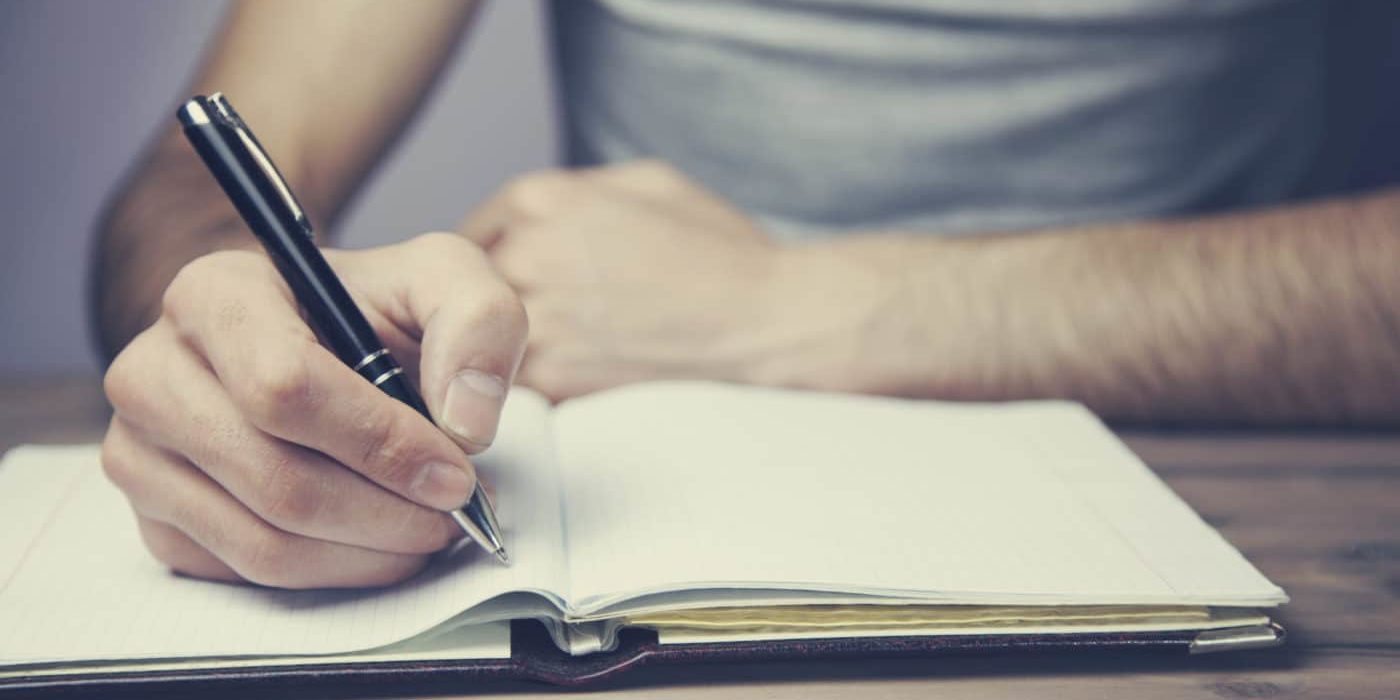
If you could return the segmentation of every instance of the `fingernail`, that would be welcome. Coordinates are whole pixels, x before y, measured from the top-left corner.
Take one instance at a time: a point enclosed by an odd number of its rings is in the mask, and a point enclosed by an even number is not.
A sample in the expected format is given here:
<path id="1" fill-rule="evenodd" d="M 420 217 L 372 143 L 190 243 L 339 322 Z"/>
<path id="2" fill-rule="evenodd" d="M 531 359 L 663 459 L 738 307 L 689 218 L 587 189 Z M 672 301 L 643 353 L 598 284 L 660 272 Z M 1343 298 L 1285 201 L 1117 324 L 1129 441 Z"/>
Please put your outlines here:
<path id="1" fill-rule="evenodd" d="M 504 380 L 496 376 L 475 370 L 464 370 L 456 375 L 449 384 L 444 403 L 443 422 L 447 428 L 463 439 L 484 450 L 494 439 L 507 388 Z"/>
<path id="2" fill-rule="evenodd" d="M 461 469 L 452 465 L 443 463 L 430 463 L 421 469 L 410 487 L 411 494 L 423 504 L 442 510 L 451 510 L 462 506 L 467 501 L 475 487 L 475 480 Z"/>

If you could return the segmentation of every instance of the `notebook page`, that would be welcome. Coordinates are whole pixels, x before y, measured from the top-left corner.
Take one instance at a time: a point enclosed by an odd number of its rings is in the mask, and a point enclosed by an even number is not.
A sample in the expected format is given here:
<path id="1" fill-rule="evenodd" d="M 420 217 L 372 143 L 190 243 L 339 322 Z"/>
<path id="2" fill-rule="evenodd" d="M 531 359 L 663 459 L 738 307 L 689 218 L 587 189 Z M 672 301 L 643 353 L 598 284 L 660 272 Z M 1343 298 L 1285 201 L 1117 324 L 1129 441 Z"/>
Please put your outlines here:
<path id="1" fill-rule="evenodd" d="M 1057 437 L 1087 421 L 1098 421 L 1082 406 L 1079 415 L 1066 411 L 1056 416 L 1038 416 L 1039 428 L 1027 435 L 1039 463 L 1054 470 L 1085 504 L 1132 545 L 1140 558 L 1177 593 L 1199 600 L 1232 599 L 1239 605 L 1264 606 L 1287 602 L 1283 590 L 1267 582 L 1261 574 L 1167 486 L 1119 440 L 1064 440 Z"/>
<path id="2" fill-rule="evenodd" d="M 206 582 L 171 575 L 145 551 L 124 498 L 99 473 L 97 446 L 58 448 L 27 447 L 12 451 L 0 465 L 0 525 L 8 524 L 14 506 L 46 498 L 49 512 L 9 572 L 0 570 L 0 617 L 6 632 L 0 636 L 0 664 L 62 660 L 341 653 L 386 645 L 416 635 L 484 600 L 507 591 L 558 586 L 563 573 L 560 561 L 557 479 L 553 463 L 547 402 L 536 394 L 512 392 L 495 446 L 476 462 L 483 474 L 495 484 L 498 513 L 515 565 L 503 568 L 475 547 L 464 547 L 414 579 L 393 588 L 367 591 L 283 591 Z M 44 484 L 65 483 L 63 494 L 32 487 L 40 474 Z"/>
<path id="3" fill-rule="evenodd" d="M 935 602 L 1002 604 L 1216 604 L 1282 600 L 1282 594 L 1181 507 L 1151 509 L 1156 539 L 1201 562 L 1166 577 L 1138 550 L 1143 543 L 1132 509 L 1100 509 L 1075 475 L 1090 467 L 1110 473 L 1117 486 L 1112 498 L 1127 503 L 1180 502 L 1129 453 L 1098 449 L 1117 440 L 1080 407 L 1060 402 L 972 405 L 780 391 L 701 383 L 666 383 L 627 387 L 571 402 L 555 410 L 556 435 L 563 477 L 572 600 L 582 613 L 635 594 L 675 589 L 755 586 L 902 595 Z M 1199 589 L 1178 587 L 1193 575 L 1212 577 L 1223 585 Z"/>

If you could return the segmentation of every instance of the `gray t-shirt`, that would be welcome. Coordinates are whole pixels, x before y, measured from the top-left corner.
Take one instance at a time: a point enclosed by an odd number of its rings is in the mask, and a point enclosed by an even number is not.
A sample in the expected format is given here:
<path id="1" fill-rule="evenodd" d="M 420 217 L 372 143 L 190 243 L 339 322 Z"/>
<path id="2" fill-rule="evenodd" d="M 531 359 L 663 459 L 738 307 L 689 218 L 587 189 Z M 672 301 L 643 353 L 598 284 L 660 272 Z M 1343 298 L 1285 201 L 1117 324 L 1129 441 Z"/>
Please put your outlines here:
<path id="1" fill-rule="evenodd" d="M 1323 80 L 1322 4 L 1309 0 L 556 0 L 554 18 L 570 160 L 579 166 L 653 156 L 665 159 L 782 233 L 799 236 L 872 228 L 954 233 L 1009 230 L 1197 212 L 1279 201 L 1301 195 L 1319 147 Z"/>

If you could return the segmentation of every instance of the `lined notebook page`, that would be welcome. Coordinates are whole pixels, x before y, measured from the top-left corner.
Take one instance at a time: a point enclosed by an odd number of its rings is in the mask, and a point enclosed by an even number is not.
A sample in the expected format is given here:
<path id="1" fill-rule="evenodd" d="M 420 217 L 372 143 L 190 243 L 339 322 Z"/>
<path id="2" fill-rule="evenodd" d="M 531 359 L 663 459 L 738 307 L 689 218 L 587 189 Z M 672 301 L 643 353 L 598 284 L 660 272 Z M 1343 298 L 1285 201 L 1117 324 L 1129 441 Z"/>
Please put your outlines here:
<path id="1" fill-rule="evenodd" d="M 572 600 L 581 614 L 634 594 L 677 588 L 728 587 L 810 588 L 920 597 L 937 603 L 1266 604 L 1284 601 L 1281 593 L 1208 528 L 1083 408 L 1055 402 L 975 405 L 802 393 L 699 383 L 643 384 L 576 400 L 556 410 L 555 429 L 563 477 Z"/>
<path id="2" fill-rule="evenodd" d="M 496 594 L 516 589 L 557 586 L 563 574 L 559 555 L 559 512 L 546 401 L 528 392 L 516 392 L 509 401 L 496 448 L 477 463 L 497 487 L 498 512 L 515 564 L 502 568 L 475 547 L 467 547 L 404 585 L 377 591 L 281 591 L 192 580 L 171 575 L 146 553 L 124 498 L 101 476 L 96 446 L 57 448 L 25 447 L 10 452 L 0 467 L 0 582 L 0 664 L 60 660 L 339 653 L 381 646 L 413 636 Z"/>

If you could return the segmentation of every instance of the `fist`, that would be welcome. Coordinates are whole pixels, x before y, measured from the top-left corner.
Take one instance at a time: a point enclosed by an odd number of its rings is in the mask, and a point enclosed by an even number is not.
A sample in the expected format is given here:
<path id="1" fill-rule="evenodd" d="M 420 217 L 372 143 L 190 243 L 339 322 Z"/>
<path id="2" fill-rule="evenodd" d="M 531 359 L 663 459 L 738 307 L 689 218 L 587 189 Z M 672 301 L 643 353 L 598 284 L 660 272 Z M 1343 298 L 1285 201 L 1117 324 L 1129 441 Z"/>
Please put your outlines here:
<path id="1" fill-rule="evenodd" d="M 534 325 L 519 382 L 559 400 L 635 381 L 686 378 L 750 381 L 766 362 L 765 351 L 791 341 L 774 335 L 775 321 L 786 314 L 772 300 L 780 250 L 756 224 L 733 206 L 663 162 L 643 161 L 586 170 L 540 172 L 517 179 L 474 213 L 462 227 L 463 233 L 482 245 L 499 271 L 521 296 Z"/>

